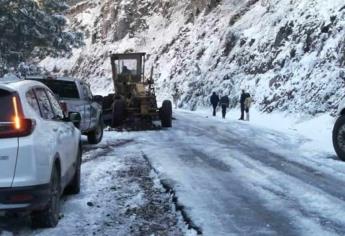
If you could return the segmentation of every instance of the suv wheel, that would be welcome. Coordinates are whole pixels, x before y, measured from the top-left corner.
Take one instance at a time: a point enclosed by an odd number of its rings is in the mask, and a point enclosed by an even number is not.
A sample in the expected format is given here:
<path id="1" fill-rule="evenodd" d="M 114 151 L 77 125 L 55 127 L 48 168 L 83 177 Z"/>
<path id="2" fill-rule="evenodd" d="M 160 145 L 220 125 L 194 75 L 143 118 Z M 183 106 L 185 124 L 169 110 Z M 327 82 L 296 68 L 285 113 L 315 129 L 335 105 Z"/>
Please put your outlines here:
<path id="1" fill-rule="evenodd" d="M 73 178 L 67 187 L 65 191 L 66 193 L 71 194 L 78 194 L 80 191 L 80 183 L 81 167 L 82 158 L 81 160 L 81 154 L 82 152 L 80 147 L 77 154 L 77 161 L 76 166 L 75 173 Z"/>
<path id="2" fill-rule="evenodd" d="M 341 160 L 345 161 L 345 116 L 340 116 L 337 120 L 335 124 L 333 130 L 333 134 L 332 136 L 333 140 L 333 145 L 336 152 L 338 156 Z"/>
<path id="3" fill-rule="evenodd" d="M 60 178 L 58 168 L 55 166 L 53 169 L 52 175 L 50 183 L 50 198 L 48 204 L 44 210 L 40 211 L 36 211 L 31 214 L 32 227 L 36 228 L 44 228 L 55 227 L 58 223 L 59 219 L 60 207 L 60 195 L 61 191 L 60 182 Z"/>
<path id="4" fill-rule="evenodd" d="M 102 141 L 103 135 L 103 129 L 104 131 L 103 120 L 102 122 L 103 118 L 101 117 L 100 116 L 99 122 L 97 126 L 94 131 L 91 132 L 87 134 L 88 139 L 88 143 L 91 144 L 97 144 Z"/>

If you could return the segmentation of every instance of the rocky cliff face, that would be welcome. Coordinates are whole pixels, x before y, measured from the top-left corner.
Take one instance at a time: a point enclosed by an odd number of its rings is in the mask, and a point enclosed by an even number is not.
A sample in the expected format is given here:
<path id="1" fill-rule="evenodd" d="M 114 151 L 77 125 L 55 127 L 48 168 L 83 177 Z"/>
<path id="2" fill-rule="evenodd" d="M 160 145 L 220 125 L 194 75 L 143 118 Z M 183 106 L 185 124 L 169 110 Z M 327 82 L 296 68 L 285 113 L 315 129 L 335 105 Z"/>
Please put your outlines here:
<path id="1" fill-rule="evenodd" d="M 88 80 L 98 93 L 108 93 L 111 89 L 109 52 L 144 51 L 148 53 L 148 66 L 154 67 L 157 90 L 160 98 L 170 96 L 173 89 L 177 86 L 183 93 L 180 106 L 192 109 L 208 104 L 209 95 L 214 91 L 230 95 L 234 107 L 241 89 L 246 89 L 253 95 L 256 105 L 263 111 L 270 112 L 277 110 L 292 112 L 304 112 L 312 114 L 334 111 L 340 99 L 344 98 L 345 60 L 345 3 L 341 0 L 271 0 L 270 7 L 262 4 L 261 0 L 171 0 L 137 0 L 129 1 L 125 0 L 113 1 L 88 0 L 77 4 L 70 9 L 71 28 L 85 31 L 86 45 L 83 49 L 75 50 L 72 57 L 56 59 L 47 58 L 40 64 L 51 70 L 54 66 L 60 73 L 66 69 L 74 75 Z"/>

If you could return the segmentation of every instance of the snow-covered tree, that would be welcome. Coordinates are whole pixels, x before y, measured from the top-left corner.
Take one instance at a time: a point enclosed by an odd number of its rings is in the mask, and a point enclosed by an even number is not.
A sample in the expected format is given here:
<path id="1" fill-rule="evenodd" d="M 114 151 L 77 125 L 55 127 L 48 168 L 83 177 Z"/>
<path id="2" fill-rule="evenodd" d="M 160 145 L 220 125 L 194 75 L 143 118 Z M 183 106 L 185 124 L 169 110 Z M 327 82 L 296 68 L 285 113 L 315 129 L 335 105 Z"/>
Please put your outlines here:
<path id="1" fill-rule="evenodd" d="M 60 13 L 63 11 L 67 10 L 69 6 L 65 3 L 67 2 L 63 0 L 38 0 L 39 2 L 39 6 L 47 12 L 52 13 Z"/>
<path id="2" fill-rule="evenodd" d="M 61 14 L 67 7 L 64 1 L 54 0 L 23 0 L 19 1 L 5 0 L 0 0 L 0 66 L 4 71 L 8 66 L 15 67 L 21 62 L 24 61 L 32 56 L 41 58 L 49 54 L 54 55 L 63 52 L 70 51 L 73 46 L 79 46 L 82 42 L 82 35 L 78 33 L 66 32 L 63 29 L 67 22 Z M 1 77 L 1 69 L 0 72 Z"/>

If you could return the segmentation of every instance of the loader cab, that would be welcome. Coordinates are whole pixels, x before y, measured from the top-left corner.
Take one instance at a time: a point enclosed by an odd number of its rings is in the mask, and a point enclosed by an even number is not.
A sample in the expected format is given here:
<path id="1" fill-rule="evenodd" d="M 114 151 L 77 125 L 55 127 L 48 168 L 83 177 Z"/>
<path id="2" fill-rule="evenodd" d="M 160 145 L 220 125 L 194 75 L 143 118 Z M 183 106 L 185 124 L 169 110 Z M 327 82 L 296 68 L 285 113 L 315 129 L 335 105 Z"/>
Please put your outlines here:
<path id="1" fill-rule="evenodd" d="M 132 53 L 128 54 L 115 54 L 111 55 L 111 63 L 114 82 L 114 84 L 121 83 L 139 83 L 144 82 L 144 76 L 145 70 L 144 72 L 145 57 L 146 53 Z"/>

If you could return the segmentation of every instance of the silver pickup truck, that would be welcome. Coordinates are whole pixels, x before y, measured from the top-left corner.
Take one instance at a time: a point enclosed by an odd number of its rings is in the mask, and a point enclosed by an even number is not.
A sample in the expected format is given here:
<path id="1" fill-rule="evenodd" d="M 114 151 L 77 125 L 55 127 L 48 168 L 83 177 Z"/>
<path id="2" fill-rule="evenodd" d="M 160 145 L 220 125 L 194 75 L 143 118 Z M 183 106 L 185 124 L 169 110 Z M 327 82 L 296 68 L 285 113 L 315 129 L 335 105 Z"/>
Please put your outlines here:
<path id="1" fill-rule="evenodd" d="M 102 114 L 102 106 L 97 101 L 97 96 L 93 96 L 91 91 L 89 85 L 83 81 L 74 78 L 62 77 L 55 78 L 39 76 L 29 76 L 25 79 L 31 80 L 35 80 L 41 82 L 50 88 L 55 94 L 59 100 L 61 106 L 65 113 L 72 112 L 79 112 L 81 115 L 81 121 L 79 129 L 80 129 L 83 135 L 87 135 L 89 144 L 95 144 L 99 143 L 102 139 L 103 135 L 103 127 L 104 129 Z"/>

